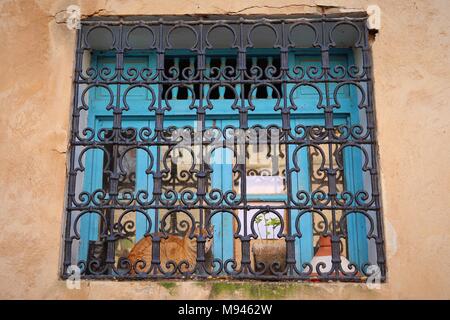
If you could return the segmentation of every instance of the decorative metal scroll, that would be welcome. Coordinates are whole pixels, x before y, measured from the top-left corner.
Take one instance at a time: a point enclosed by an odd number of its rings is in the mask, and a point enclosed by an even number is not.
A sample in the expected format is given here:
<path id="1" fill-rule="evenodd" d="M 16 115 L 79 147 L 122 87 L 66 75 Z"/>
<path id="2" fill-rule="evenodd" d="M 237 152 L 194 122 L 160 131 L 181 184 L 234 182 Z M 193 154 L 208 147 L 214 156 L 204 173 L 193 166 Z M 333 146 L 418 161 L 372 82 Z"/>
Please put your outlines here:
<path id="1" fill-rule="evenodd" d="M 69 277 L 68 266 L 77 265 L 85 278 L 160 279 L 219 278 L 278 280 L 363 281 L 371 275 L 375 265 L 382 282 L 386 273 L 376 145 L 371 56 L 365 17 L 320 17 L 259 19 L 244 18 L 220 20 L 83 20 L 77 35 L 77 43 L 62 277 Z M 135 261 L 128 257 L 139 240 L 148 239 L 147 253 Z M 342 54 L 342 49 L 353 57 L 351 64 L 341 64 L 333 58 Z M 99 52 L 109 54 L 109 63 L 95 64 L 92 57 Z M 210 163 L 218 149 L 225 150 L 220 159 L 231 158 L 230 163 Z M 132 64 L 136 55 L 148 57 L 147 65 Z M 303 63 L 303 58 L 315 60 L 316 64 Z M 324 247 L 325 239 L 332 243 L 330 248 Z M 315 249 L 308 255 L 304 247 Z"/>

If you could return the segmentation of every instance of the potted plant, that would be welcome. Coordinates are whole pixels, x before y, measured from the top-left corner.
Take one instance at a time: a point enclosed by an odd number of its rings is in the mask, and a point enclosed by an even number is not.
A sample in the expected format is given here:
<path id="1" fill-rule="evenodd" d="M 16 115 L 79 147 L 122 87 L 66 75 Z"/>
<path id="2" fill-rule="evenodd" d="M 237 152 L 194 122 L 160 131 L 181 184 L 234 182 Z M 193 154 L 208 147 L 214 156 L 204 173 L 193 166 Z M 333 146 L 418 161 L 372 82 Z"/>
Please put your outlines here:
<path id="1" fill-rule="evenodd" d="M 255 221 L 258 238 L 252 241 L 252 249 L 254 268 L 257 272 L 261 272 L 263 269 L 257 265 L 259 263 L 263 263 L 266 269 L 264 273 L 269 275 L 272 274 L 270 267 L 275 262 L 279 263 L 280 267 L 277 271 L 285 269 L 286 249 L 285 241 L 277 236 L 281 227 L 281 222 L 279 217 L 270 212 L 260 214 L 256 217 Z"/>

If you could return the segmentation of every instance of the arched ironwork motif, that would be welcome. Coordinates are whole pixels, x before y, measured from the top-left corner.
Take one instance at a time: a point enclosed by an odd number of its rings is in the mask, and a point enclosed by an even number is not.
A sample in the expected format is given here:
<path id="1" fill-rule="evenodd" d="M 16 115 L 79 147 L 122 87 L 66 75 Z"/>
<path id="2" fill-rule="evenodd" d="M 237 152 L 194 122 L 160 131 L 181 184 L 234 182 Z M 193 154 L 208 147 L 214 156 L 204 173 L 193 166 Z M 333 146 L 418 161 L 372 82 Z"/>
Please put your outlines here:
<path id="1" fill-rule="evenodd" d="M 169 20 L 83 20 L 78 31 L 75 74 L 62 277 L 69 276 L 66 271 L 71 264 L 79 265 L 83 277 L 136 279 L 181 278 L 218 278 L 280 280 L 365 281 L 369 263 L 378 266 L 383 282 L 386 275 L 373 102 L 372 63 L 365 16 L 339 17 L 320 16 L 295 18 Z M 258 246 L 276 242 L 283 261 L 258 256 Z M 314 265 L 314 258 L 321 257 L 323 238 L 330 239 L 329 265 L 322 261 Z M 356 34 L 354 43 L 349 43 L 345 49 L 336 47 L 345 40 L 338 31 L 347 28 Z M 359 55 L 351 63 L 342 64 L 333 59 L 343 51 Z M 147 253 L 134 260 L 130 258 L 137 244 L 147 240 Z M 317 59 L 318 63 L 297 63 L 298 52 Z M 309 33 L 311 42 L 307 48 L 298 48 L 303 32 Z M 224 31 L 229 38 L 223 47 L 214 35 Z M 108 43 L 98 51 L 95 42 L 101 33 Z M 94 63 L 103 53 L 106 57 L 103 64 Z M 140 66 L 136 56 L 145 56 L 145 63 Z M 263 137 L 259 132 L 270 131 Z"/>

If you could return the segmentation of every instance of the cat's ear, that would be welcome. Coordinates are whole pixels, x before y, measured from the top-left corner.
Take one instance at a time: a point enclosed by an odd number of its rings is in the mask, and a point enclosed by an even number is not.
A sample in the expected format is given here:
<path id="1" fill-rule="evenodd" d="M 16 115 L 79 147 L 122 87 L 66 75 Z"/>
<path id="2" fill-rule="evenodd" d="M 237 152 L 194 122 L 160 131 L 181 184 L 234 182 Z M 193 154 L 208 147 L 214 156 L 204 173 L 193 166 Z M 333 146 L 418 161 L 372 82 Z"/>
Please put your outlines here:
<path id="1" fill-rule="evenodd" d="M 195 235 L 199 235 L 201 230 L 199 225 L 197 224 L 196 224 L 194 229 L 194 233 Z"/>
<path id="2" fill-rule="evenodd" d="M 187 243 L 188 247 L 191 251 L 196 252 L 197 250 L 197 242 L 195 237 L 191 239 L 190 240 L 188 236 L 187 239 Z"/>
<path id="3" fill-rule="evenodd" d="M 214 232 L 214 226 L 215 225 L 211 224 L 207 226 L 207 231 L 210 233 L 208 234 L 213 234 Z"/>
<path id="4" fill-rule="evenodd" d="M 210 231 L 210 233 L 212 236 L 211 238 L 207 238 L 205 244 L 205 252 L 209 252 L 212 246 L 213 242 L 213 231 L 214 230 Z"/>

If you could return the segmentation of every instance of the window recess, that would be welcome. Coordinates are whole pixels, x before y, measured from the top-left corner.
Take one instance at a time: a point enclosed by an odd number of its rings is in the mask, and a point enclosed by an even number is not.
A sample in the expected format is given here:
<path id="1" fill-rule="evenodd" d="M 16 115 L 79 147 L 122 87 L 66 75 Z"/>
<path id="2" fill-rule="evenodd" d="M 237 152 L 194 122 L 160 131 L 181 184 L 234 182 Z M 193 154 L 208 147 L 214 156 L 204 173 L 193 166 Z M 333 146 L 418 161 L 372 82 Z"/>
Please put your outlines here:
<path id="1" fill-rule="evenodd" d="M 180 20 L 167 19 L 117 20 L 83 20 L 77 38 L 75 77 L 62 276 L 68 277 L 75 264 L 84 278 L 154 279 L 207 279 L 214 278 L 323 281 L 365 281 L 371 274 L 384 281 L 386 273 L 373 100 L 372 63 L 365 16 L 339 17 L 311 17 Z"/>

